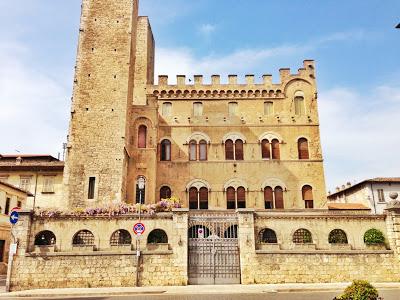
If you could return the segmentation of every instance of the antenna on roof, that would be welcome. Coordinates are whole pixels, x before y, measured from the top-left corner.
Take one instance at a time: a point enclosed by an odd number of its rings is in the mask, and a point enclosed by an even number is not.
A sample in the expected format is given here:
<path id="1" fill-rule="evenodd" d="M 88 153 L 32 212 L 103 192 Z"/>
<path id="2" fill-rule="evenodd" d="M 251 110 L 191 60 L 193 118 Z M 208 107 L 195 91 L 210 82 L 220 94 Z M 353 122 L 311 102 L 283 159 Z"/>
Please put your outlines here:
<path id="1" fill-rule="evenodd" d="M 67 143 L 63 143 L 63 154 L 62 161 L 65 161 L 65 152 L 67 148 Z"/>

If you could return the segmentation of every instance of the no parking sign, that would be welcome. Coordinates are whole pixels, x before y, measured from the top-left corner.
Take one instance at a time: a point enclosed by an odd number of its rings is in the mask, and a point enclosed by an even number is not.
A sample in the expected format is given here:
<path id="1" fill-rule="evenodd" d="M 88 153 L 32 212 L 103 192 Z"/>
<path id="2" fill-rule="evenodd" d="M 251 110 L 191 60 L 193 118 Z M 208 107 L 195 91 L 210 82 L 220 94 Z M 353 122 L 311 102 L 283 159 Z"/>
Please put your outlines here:
<path id="1" fill-rule="evenodd" d="M 145 225 L 142 223 L 137 223 L 133 226 L 133 230 L 135 234 L 139 236 L 143 234 L 145 231 Z"/>

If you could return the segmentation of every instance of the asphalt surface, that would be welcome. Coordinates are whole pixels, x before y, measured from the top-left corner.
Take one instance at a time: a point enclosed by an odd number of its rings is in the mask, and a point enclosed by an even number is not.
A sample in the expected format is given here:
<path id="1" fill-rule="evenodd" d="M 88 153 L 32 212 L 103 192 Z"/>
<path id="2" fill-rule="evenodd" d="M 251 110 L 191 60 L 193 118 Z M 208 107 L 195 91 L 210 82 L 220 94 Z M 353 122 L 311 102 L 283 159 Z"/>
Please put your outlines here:
<path id="1" fill-rule="evenodd" d="M 29 299 L 33 300 L 42 299 L 57 300 L 61 299 L 66 300 L 129 300 L 127 299 L 159 300 L 214 300 L 218 297 L 218 300 L 326 300 L 331 300 L 336 296 L 340 295 L 342 291 L 317 291 L 313 292 L 275 292 L 240 294 L 184 294 L 180 295 L 174 294 L 154 294 L 122 295 L 109 296 L 65 297 L 18 297 L 2 298 L 13 300 Z M 380 289 L 379 293 L 383 300 L 400 300 L 400 289 Z"/>

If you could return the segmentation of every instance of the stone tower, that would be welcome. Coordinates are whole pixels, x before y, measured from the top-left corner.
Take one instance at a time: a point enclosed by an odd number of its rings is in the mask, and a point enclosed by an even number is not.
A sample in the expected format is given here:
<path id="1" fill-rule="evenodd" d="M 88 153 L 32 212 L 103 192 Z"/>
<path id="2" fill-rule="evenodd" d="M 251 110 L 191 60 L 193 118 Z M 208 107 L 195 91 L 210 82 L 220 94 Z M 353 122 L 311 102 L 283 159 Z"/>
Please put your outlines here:
<path id="1" fill-rule="evenodd" d="M 64 180 L 66 201 L 70 207 L 84 207 L 98 202 L 107 203 L 111 201 L 121 201 L 125 200 L 127 166 L 129 159 L 129 154 L 126 146 L 128 142 L 129 132 L 128 120 L 130 115 L 130 105 L 133 100 L 134 85 L 136 37 L 138 17 L 138 0 L 83 0 L 78 48 L 75 73 L 67 156 Z"/>

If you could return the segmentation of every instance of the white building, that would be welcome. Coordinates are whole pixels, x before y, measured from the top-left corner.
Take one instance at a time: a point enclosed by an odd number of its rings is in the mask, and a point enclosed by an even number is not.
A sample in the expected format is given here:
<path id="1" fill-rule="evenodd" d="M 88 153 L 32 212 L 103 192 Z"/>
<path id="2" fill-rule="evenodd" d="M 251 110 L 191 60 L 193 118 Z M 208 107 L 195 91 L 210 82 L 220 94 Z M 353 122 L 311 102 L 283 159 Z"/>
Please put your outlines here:
<path id="1" fill-rule="evenodd" d="M 391 199 L 389 194 L 396 193 L 400 194 L 400 177 L 394 177 L 392 178 L 375 178 L 362 181 L 354 185 L 348 184 L 339 188 L 332 194 L 328 195 L 328 200 L 332 203 L 361 203 L 371 208 L 372 213 L 378 214 L 382 214 L 387 204 Z"/>

